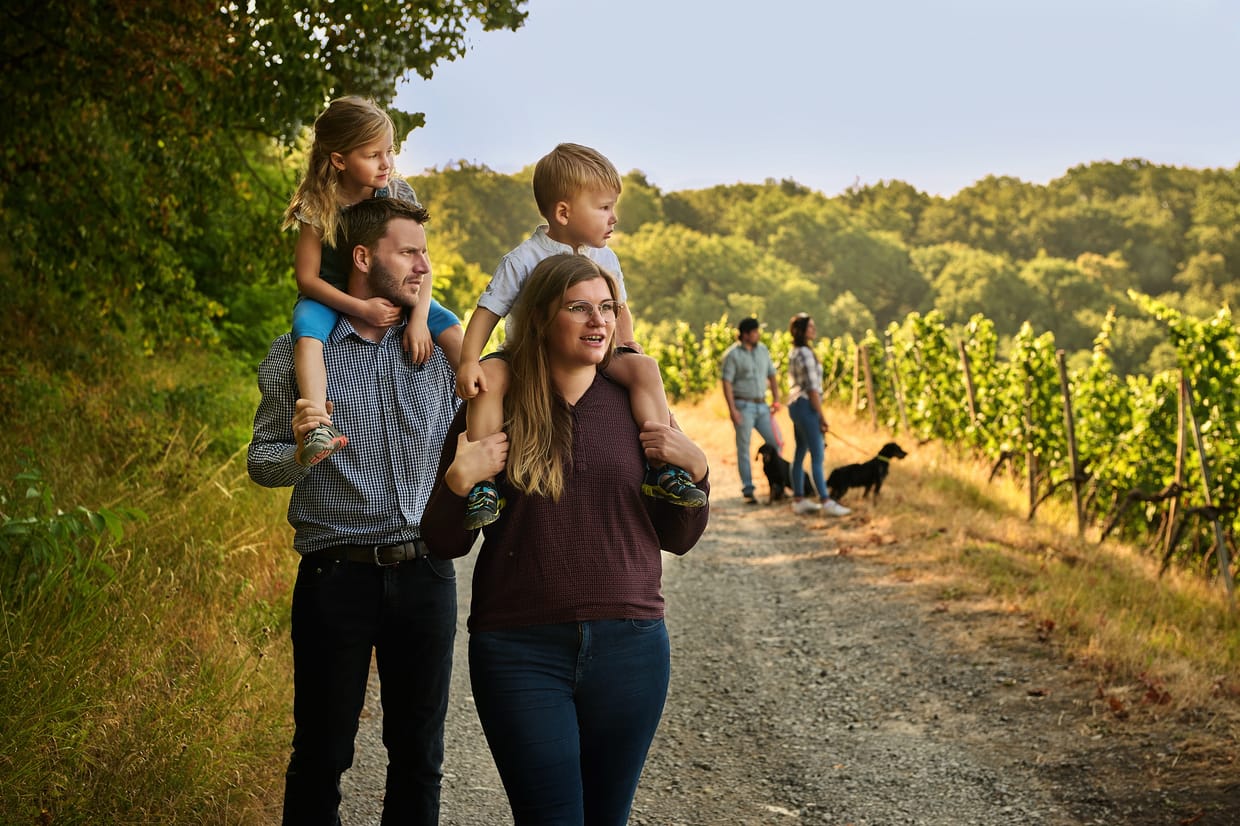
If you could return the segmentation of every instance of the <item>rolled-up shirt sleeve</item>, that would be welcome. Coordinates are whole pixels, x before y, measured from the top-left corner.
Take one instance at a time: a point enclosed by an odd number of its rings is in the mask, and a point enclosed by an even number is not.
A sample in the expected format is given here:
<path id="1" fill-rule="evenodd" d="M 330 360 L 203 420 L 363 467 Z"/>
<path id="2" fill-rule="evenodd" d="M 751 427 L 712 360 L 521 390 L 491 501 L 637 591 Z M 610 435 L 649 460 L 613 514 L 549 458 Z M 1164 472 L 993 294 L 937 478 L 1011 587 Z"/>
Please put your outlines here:
<path id="1" fill-rule="evenodd" d="M 252 439 L 247 451 L 247 470 L 251 479 L 261 486 L 275 488 L 295 485 L 309 472 L 295 461 L 296 445 L 291 425 L 295 402 L 291 337 L 287 335 L 277 338 L 257 371 L 261 399 L 254 419 Z"/>

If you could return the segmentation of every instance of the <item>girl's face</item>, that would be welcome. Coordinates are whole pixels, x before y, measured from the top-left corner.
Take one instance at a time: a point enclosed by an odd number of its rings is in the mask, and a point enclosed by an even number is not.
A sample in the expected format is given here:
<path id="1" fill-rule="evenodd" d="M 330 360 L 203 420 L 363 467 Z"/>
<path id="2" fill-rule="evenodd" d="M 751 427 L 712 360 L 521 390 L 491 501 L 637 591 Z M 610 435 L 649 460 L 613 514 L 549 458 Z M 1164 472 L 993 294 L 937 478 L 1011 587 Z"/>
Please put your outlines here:
<path id="1" fill-rule="evenodd" d="M 392 132 L 388 131 L 383 135 L 373 141 L 358 146 L 346 153 L 332 153 L 331 157 L 333 165 L 339 172 L 341 189 L 348 195 L 368 195 L 367 190 L 377 190 L 389 184 L 394 167 L 395 150 Z"/>
<path id="2" fill-rule="evenodd" d="M 816 337 L 816 327 L 814 322 L 811 318 L 807 323 L 806 330 L 806 341 L 813 341 Z"/>
<path id="3" fill-rule="evenodd" d="M 596 278 L 575 283 L 566 292 L 558 308 L 554 308 L 554 315 L 547 331 L 547 347 L 550 363 L 567 368 L 600 364 L 609 351 L 615 330 L 617 305 L 604 278 Z"/>

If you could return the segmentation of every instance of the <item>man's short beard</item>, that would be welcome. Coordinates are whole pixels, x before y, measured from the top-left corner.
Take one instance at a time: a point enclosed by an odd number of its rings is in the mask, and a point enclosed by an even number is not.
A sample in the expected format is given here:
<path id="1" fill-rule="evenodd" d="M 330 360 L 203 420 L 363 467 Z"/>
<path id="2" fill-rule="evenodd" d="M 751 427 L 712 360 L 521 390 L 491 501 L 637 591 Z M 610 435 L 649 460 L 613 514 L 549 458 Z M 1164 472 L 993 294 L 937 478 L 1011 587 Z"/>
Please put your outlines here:
<path id="1" fill-rule="evenodd" d="M 396 279 L 388 269 L 376 259 L 372 263 L 368 273 L 368 284 L 372 295 L 386 299 L 396 306 L 409 309 L 416 305 L 420 297 L 420 288 L 412 298 L 405 295 L 398 288 L 403 279 Z"/>

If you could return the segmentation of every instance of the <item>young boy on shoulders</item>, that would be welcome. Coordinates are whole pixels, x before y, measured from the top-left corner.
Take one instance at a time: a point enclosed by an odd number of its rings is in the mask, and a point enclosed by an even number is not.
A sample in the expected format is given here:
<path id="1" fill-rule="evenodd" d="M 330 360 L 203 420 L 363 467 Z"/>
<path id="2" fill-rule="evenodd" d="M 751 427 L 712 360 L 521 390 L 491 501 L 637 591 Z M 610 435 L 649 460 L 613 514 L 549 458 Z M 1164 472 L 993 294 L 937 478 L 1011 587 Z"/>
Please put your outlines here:
<path id="1" fill-rule="evenodd" d="M 480 356 L 499 319 L 506 317 L 528 275 L 541 260 L 559 253 L 577 253 L 589 257 L 615 277 L 622 301 L 617 319 L 616 339 L 621 345 L 607 370 L 608 376 L 628 389 L 634 418 L 640 424 L 646 421 L 670 423 L 671 417 L 657 360 L 644 354 L 634 340 L 633 318 L 625 305 L 626 293 L 618 258 L 606 245 L 617 222 L 616 204 L 623 186 L 614 165 L 594 149 L 564 142 L 537 162 L 532 180 L 537 207 L 547 222 L 502 259 L 466 327 L 457 374 L 457 394 L 470 401 L 467 411 L 467 438 L 475 442 L 504 429 L 503 399 L 508 385 L 508 368 L 501 352 Z M 649 468 L 642 492 L 689 508 L 706 504 L 706 494 L 695 486 L 686 471 L 670 465 Z M 467 504 L 466 524 L 471 531 L 497 520 L 502 503 L 493 479 L 475 485 Z"/>

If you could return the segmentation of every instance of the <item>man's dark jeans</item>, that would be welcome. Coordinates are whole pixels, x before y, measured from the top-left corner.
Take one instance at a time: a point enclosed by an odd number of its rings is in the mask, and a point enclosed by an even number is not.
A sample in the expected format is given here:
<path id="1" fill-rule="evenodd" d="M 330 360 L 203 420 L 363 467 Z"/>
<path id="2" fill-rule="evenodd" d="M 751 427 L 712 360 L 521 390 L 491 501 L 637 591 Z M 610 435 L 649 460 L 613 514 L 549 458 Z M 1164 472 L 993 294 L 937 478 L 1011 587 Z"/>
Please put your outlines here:
<path id="1" fill-rule="evenodd" d="M 389 758 L 382 824 L 429 826 L 438 823 L 446 715 L 457 614 L 456 583 L 453 562 L 426 557 L 387 567 L 358 562 L 321 560 L 308 555 L 301 560 L 293 596 L 291 629 L 294 659 L 294 746 L 286 776 L 284 823 L 288 826 L 339 825 L 340 777 L 352 764 L 354 743 L 365 695 L 373 647 L 376 656 L 383 710 L 383 738 Z"/>

